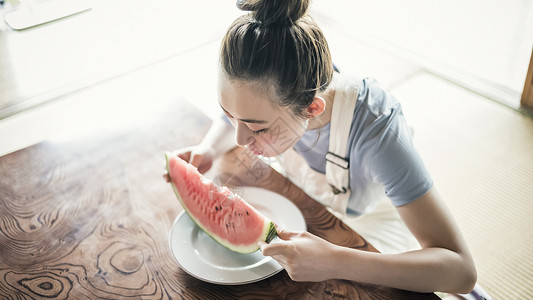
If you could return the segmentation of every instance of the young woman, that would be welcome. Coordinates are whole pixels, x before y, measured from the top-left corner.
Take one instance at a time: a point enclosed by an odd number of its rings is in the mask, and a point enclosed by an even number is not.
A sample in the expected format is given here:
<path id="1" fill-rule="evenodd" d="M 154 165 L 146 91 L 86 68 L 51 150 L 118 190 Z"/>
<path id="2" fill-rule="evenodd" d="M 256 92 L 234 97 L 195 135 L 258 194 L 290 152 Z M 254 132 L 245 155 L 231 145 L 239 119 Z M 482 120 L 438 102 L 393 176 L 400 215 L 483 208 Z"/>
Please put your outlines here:
<path id="1" fill-rule="evenodd" d="M 335 72 L 326 40 L 321 30 L 307 14 L 309 0 L 269 0 L 239 1 L 236 6 L 249 13 L 238 18 L 229 28 L 223 40 L 220 53 L 219 104 L 234 128 L 223 122 L 216 122 L 202 143 L 195 147 L 180 151 L 177 155 L 198 167 L 201 172 L 207 171 L 215 158 L 235 146 L 247 147 L 252 153 L 266 157 L 278 157 L 288 177 L 316 199 L 322 202 L 383 253 L 377 254 L 337 246 L 306 232 L 289 232 L 279 228 L 278 233 L 283 242 L 261 245 L 262 254 L 275 258 L 295 281 L 318 281 L 337 278 L 389 286 L 413 291 L 467 293 L 473 289 L 477 278 L 475 266 L 468 248 L 457 226 L 445 205 L 414 146 L 399 103 L 374 80 L 346 78 Z"/>

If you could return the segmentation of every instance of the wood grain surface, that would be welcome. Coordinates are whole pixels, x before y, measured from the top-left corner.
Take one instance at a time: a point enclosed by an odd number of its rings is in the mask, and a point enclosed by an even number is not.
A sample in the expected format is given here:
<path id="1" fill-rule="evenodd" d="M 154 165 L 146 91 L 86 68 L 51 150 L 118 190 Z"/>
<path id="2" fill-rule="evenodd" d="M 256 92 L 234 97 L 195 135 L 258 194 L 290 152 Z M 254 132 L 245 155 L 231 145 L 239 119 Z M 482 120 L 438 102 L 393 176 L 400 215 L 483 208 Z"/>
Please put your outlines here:
<path id="1" fill-rule="evenodd" d="M 181 210 L 169 185 L 162 179 L 164 151 L 197 144 L 209 127 L 211 121 L 190 105 L 182 103 L 149 125 L 113 134 L 79 138 L 68 142 L 44 142 L 0 158 L 0 299 L 342 299 L 439 299 L 433 294 L 423 294 L 341 280 L 331 280 L 315 283 L 298 283 L 291 280 L 285 271 L 259 282 L 236 286 L 226 286 L 211 284 L 196 279 L 182 271 L 173 259 L 168 246 L 168 236 L 172 222 Z M 335 243 L 364 250 L 376 250 L 318 203 L 302 195 L 295 187 L 275 188 L 272 183 L 283 179 L 274 171 L 267 169 L 263 186 L 288 197 L 296 197 L 295 202 L 305 217 L 309 231 Z M 243 155 L 237 150 L 216 163 L 215 167 L 220 177 L 230 183 L 250 184 L 250 170 L 233 168 L 239 176 L 230 176 L 227 168 Z"/>

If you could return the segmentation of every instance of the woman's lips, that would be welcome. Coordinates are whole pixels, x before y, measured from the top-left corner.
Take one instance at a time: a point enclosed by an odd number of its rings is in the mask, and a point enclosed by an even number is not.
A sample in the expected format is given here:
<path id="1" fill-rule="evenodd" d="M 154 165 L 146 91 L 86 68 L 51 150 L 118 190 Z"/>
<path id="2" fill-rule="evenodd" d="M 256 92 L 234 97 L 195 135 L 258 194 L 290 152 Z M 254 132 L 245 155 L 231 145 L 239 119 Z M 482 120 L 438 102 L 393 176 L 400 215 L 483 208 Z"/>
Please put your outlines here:
<path id="1" fill-rule="evenodd" d="M 262 155 L 263 153 L 263 151 L 257 150 L 259 149 L 249 147 L 248 149 L 255 155 Z"/>
<path id="2" fill-rule="evenodd" d="M 254 150 L 251 151 L 256 155 L 261 155 L 264 153 L 262 151 Z"/>

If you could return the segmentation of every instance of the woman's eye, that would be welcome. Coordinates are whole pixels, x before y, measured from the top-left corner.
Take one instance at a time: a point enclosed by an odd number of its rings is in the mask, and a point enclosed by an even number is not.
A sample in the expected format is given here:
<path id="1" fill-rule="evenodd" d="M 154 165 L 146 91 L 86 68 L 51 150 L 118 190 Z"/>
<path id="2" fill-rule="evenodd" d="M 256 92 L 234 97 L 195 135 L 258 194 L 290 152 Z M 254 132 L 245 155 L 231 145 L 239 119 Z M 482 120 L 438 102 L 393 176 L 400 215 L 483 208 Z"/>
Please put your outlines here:
<path id="1" fill-rule="evenodd" d="M 255 135 L 257 135 L 267 132 L 268 128 L 265 128 L 260 130 L 254 131 L 251 132 Z"/>

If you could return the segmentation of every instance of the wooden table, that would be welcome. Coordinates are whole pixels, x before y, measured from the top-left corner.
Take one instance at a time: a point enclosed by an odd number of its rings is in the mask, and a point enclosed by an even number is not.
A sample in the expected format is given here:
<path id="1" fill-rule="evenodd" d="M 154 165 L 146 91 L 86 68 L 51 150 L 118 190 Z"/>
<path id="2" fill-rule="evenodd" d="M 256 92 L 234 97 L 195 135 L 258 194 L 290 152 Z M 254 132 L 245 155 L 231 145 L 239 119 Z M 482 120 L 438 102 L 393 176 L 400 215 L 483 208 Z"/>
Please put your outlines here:
<path id="1" fill-rule="evenodd" d="M 170 187 L 162 178 L 164 151 L 194 144 L 200 141 L 210 125 L 210 120 L 190 105 L 181 102 L 152 123 L 118 133 L 87 137 L 61 142 L 44 142 L 4 156 L 0 158 L 0 298 L 105 299 L 256 299 L 260 298 L 285 299 L 328 299 L 332 298 L 367 299 L 439 299 L 433 294 L 420 294 L 384 287 L 342 280 L 331 280 L 315 283 L 291 281 L 285 271 L 259 282 L 236 286 L 225 286 L 206 283 L 192 277 L 179 268 L 169 251 L 168 238 L 172 222 L 181 210 Z M 294 201 L 305 217 L 309 231 L 335 243 L 374 252 L 374 248 L 315 201 L 308 199 Z M 234 159 L 241 159 L 238 151 L 217 162 L 215 168 L 222 174 L 227 174 L 228 167 L 242 175 L 250 174 L 249 170 L 235 168 Z M 279 189 L 280 193 L 289 195 L 298 189 L 294 187 Z M 270 176 L 281 176 L 270 170 Z M 246 183 L 246 176 L 240 178 Z"/>

